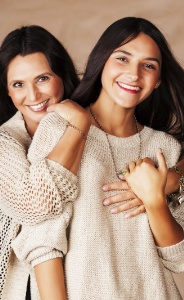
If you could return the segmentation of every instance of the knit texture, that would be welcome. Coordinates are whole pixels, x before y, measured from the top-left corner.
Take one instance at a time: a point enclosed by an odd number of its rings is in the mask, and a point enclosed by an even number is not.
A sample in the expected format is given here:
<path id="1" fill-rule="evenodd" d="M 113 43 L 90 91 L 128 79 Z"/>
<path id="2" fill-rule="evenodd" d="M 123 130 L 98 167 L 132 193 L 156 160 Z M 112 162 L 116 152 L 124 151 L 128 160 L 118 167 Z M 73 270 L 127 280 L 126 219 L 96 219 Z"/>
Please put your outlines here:
<path id="1" fill-rule="evenodd" d="M 43 223 L 47 219 L 51 220 L 60 217 L 60 223 L 56 222 L 65 233 L 72 211 L 71 202 L 77 197 L 77 180 L 76 176 L 63 167 L 56 163 L 45 158 L 49 152 L 61 137 L 66 127 L 64 121 L 57 114 L 55 125 L 53 124 L 51 135 L 47 134 L 40 139 L 34 150 L 34 137 L 32 141 L 28 134 L 21 114 L 18 111 L 15 116 L 1 126 L 0 131 L 0 229 L 0 299 L 4 300 L 21 299 L 25 299 L 25 286 L 29 271 L 28 267 L 22 268 L 12 252 L 11 243 L 21 229 L 20 224 L 29 225 L 32 229 L 36 223 Z M 63 245 L 55 253 L 52 247 L 45 252 L 51 258 L 55 256 L 60 256 L 67 251 L 67 241 L 63 234 Z M 21 282 L 24 282 L 24 289 L 21 290 Z M 24 270 L 24 274 L 18 274 Z M 29 146 L 33 143 L 33 147 Z M 46 123 L 46 126 L 51 125 Z M 41 146 L 45 144 L 44 148 Z"/>
<path id="2" fill-rule="evenodd" d="M 74 210 L 68 233 L 69 248 L 65 258 L 65 271 L 67 290 L 69 300 L 148 300 L 178 300 L 182 299 L 172 277 L 171 271 L 178 272 L 184 272 L 184 241 L 170 247 L 156 248 L 146 213 L 141 214 L 131 219 L 124 219 L 124 213 L 114 215 L 110 213 L 109 208 L 102 205 L 102 201 L 105 197 L 119 193 L 119 191 L 103 192 L 101 187 L 104 183 L 117 181 L 115 171 L 105 133 L 91 125 L 78 174 L 79 180 L 79 193 L 77 201 L 73 202 Z M 34 225 L 34 238 L 30 225 L 23 226 L 22 230 L 13 243 L 14 250 L 20 259 L 33 265 L 48 259 L 46 248 L 52 246 L 55 252 L 62 247 L 64 230 L 60 229 L 62 234 L 58 235 L 59 241 L 55 235 L 60 226 L 55 223 L 61 221 L 59 216 L 44 236 L 44 227 L 48 228 L 47 221 L 38 225 Z M 181 148 L 177 141 L 167 134 L 145 127 L 141 132 L 141 142 L 142 146 L 141 157 L 151 157 L 156 163 L 156 152 L 158 148 L 162 148 L 169 168 L 177 162 Z M 117 168 L 119 170 L 126 166 L 129 161 L 137 159 L 139 154 L 139 136 L 135 135 L 124 139 L 109 135 L 110 142 L 112 146 Z M 52 127 L 45 126 L 49 122 L 54 123 L 57 117 L 54 113 L 47 116 L 42 120 L 39 135 L 45 135 Z M 184 204 L 171 211 L 178 221 L 184 227 Z M 40 137 L 35 135 L 35 144 Z M 43 242 L 40 248 L 41 241 Z"/>

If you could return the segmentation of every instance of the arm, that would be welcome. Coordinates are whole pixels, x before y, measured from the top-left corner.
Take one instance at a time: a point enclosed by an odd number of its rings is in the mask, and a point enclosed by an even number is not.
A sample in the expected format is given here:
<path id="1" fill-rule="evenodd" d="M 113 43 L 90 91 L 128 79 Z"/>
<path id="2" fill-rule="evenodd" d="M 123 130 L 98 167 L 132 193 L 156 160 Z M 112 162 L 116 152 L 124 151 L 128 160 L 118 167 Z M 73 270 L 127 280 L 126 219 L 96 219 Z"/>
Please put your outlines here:
<path id="1" fill-rule="evenodd" d="M 14 250 L 17 256 L 21 260 L 25 260 L 32 264 L 35 270 L 39 291 L 44 300 L 49 299 L 66 299 L 65 293 L 61 259 L 57 258 L 63 256 L 67 251 L 67 243 L 66 230 L 71 214 L 71 203 L 67 203 L 63 208 L 63 214 L 56 220 L 49 220 L 41 224 L 35 225 L 35 228 L 27 226 L 23 226 L 19 236 L 14 240 L 13 245 Z M 61 165 L 65 168 L 76 174 L 79 166 L 85 143 L 85 140 L 80 131 L 87 133 L 90 124 L 85 118 L 86 113 L 84 112 L 77 116 L 75 112 L 75 120 L 83 120 L 84 128 L 81 124 L 71 123 L 76 128 L 64 126 L 66 129 L 63 135 L 56 137 L 56 132 L 60 132 L 60 130 L 54 130 L 60 125 L 61 121 L 59 114 L 49 114 L 40 124 L 35 136 L 34 141 L 30 147 L 28 155 L 30 162 L 34 163 L 42 159 L 42 156 L 46 156 L 49 160 Z M 66 107 L 61 106 L 61 113 L 62 117 Z M 58 142 L 56 144 L 53 149 L 53 138 Z M 53 110 L 59 108 L 56 106 L 52 106 Z M 40 142 L 46 139 L 49 143 Z M 70 201 L 71 196 L 69 195 L 68 201 Z M 43 270 L 46 274 L 42 276 Z M 68 107 L 71 111 L 71 106 Z M 39 237 L 36 240 L 35 236 Z M 65 113 L 66 115 L 67 110 L 66 108 Z M 57 223 L 57 230 L 55 227 Z M 49 285 L 47 284 L 49 280 Z"/>
<path id="2" fill-rule="evenodd" d="M 13 218 L 13 220 L 19 224 L 32 224 L 40 222 L 50 217 L 57 216 L 62 210 L 62 203 L 61 199 L 65 202 L 68 197 L 68 191 L 70 190 L 74 192 L 73 194 L 76 198 L 77 188 L 76 186 L 77 180 L 75 176 L 57 164 L 53 165 L 53 162 L 48 161 L 44 158 L 40 161 L 35 162 L 31 164 L 28 160 L 26 150 L 16 140 L 8 136 L 8 137 L 1 134 L 0 141 L 0 181 L 1 185 L 0 192 L 0 205 L 3 213 Z M 62 198 L 57 185 L 62 186 Z M 62 180 L 58 183 L 57 178 Z"/>
<path id="3" fill-rule="evenodd" d="M 55 259 L 44 262 L 39 265 L 35 266 L 35 271 L 37 284 L 39 288 L 39 290 L 40 296 L 42 300 L 48 300 L 52 299 L 57 300 L 66 300 L 66 295 L 63 270 L 62 261 L 62 259 L 60 258 L 55 258 Z"/>
<path id="4" fill-rule="evenodd" d="M 63 290 L 62 266 L 61 261 L 63 257 L 67 252 L 68 245 L 67 236 L 67 230 L 72 214 L 72 202 L 67 202 L 63 208 L 63 213 L 59 217 L 47 220 L 41 223 L 30 226 L 28 225 L 23 225 L 20 232 L 17 236 L 12 243 L 12 247 L 18 259 L 31 265 L 35 272 L 38 288 L 41 295 L 44 295 L 44 300 L 54 299 L 55 293 L 55 287 L 59 295 Z M 50 283 L 48 286 L 48 280 Z"/>
<path id="5" fill-rule="evenodd" d="M 179 184 L 180 174 L 175 171 L 174 168 L 170 168 L 172 169 L 169 169 L 167 179 L 165 193 L 166 191 L 166 195 L 176 192 L 179 188 Z M 180 170 L 183 175 L 184 173 L 184 157 L 182 157 L 180 161 L 176 164 L 176 167 Z"/>
<path id="6" fill-rule="evenodd" d="M 145 208 L 144 205 L 140 199 L 130 190 L 124 177 L 125 176 L 121 176 L 121 181 L 106 184 L 102 187 L 103 191 L 120 190 L 118 191 L 122 190 L 124 191 L 115 195 L 104 199 L 103 201 L 103 205 L 110 205 L 116 203 L 118 204 L 119 202 L 126 201 L 122 204 L 118 205 L 112 209 L 111 210 L 112 213 L 119 213 L 127 210 L 131 208 L 135 208 L 129 212 L 128 211 L 125 215 L 126 218 L 130 218 L 135 216 L 143 212 L 145 212 Z M 168 170 L 166 183 L 165 190 L 166 195 L 168 195 L 175 192 L 179 189 L 179 184 L 180 174 L 179 174 L 172 168 Z M 184 173 L 184 157 L 181 158 L 181 160 L 175 165 L 180 169 L 183 175 Z"/>
<path id="7" fill-rule="evenodd" d="M 0 192 L 1 204 L 1 208 L 4 213 L 10 216 L 18 223 L 33 224 L 58 215 L 62 212 L 63 203 L 70 197 L 71 201 L 75 199 L 77 194 L 77 179 L 75 175 L 77 172 L 83 150 L 86 141 L 81 136 L 78 131 L 71 127 L 67 127 L 61 121 L 61 117 L 54 119 L 51 115 L 49 118 L 42 122 L 38 128 L 28 152 L 28 158 L 25 148 L 13 138 L 4 133 L 1 134 L 0 161 L 0 176 L 1 188 Z M 73 116 L 76 115 L 77 119 L 82 120 L 82 124 L 77 124 L 86 134 L 89 128 L 89 123 L 84 110 L 68 107 L 66 102 L 64 114 L 66 115 L 68 111 L 73 109 Z"/>
<path id="8" fill-rule="evenodd" d="M 167 169 L 165 161 L 162 152 L 158 150 L 157 156 L 159 165 L 157 169 L 151 164 L 142 160 L 139 162 L 129 162 L 129 169 L 124 170 L 126 171 L 125 177 L 129 185 L 134 192 L 143 202 L 148 216 L 149 222 L 155 241 L 156 245 L 160 247 L 165 247 L 174 245 L 181 242 L 184 238 L 184 233 L 182 228 L 176 221 L 172 215 L 168 207 L 165 196 L 165 186 L 167 178 Z"/>
<path id="9" fill-rule="evenodd" d="M 32 143 L 28 153 L 28 158 L 32 163 L 40 160 L 44 157 L 46 157 L 50 160 L 52 160 L 61 165 L 76 175 L 78 170 L 88 132 L 90 125 L 89 117 L 86 111 L 76 103 L 70 100 L 65 100 L 58 104 L 52 105 L 48 108 L 49 112 L 55 112 L 47 115 L 40 123 L 38 127 Z"/>

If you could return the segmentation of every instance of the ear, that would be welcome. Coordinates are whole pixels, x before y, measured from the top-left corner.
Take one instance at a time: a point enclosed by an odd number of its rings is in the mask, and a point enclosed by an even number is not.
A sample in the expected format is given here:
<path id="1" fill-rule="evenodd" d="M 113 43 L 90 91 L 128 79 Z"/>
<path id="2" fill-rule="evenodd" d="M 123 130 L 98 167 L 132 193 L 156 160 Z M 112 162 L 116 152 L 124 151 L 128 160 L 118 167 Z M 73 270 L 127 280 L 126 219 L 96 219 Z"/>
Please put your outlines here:
<path id="1" fill-rule="evenodd" d="M 161 83 L 161 79 L 159 79 L 156 84 L 155 87 L 156 90 L 160 85 Z"/>

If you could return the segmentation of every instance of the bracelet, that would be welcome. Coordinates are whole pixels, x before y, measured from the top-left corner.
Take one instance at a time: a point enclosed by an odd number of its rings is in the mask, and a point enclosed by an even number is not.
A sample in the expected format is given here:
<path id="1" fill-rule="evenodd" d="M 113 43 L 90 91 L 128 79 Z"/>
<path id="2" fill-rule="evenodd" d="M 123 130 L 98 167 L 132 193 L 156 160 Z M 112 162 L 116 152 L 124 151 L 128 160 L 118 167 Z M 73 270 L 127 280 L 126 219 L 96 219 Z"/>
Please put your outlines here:
<path id="1" fill-rule="evenodd" d="M 82 137 L 82 138 L 86 140 L 87 139 L 85 134 L 78 128 L 72 124 L 68 122 L 67 127 L 71 127 L 77 131 L 79 132 Z"/>
<path id="2" fill-rule="evenodd" d="M 184 201 L 184 175 L 183 175 L 181 170 L 177 167 L 175 166 L 171 168 L 169 168 L 170 170 L 173 169 L 176 173 L 180 174 L 179 185 L 179 190 L 178 192 L 172 193 L 167 196 L 169 199 L 170 200 L 174 202 L 176 206 L 176 204 L 177 204 L 181 205 Z"/>

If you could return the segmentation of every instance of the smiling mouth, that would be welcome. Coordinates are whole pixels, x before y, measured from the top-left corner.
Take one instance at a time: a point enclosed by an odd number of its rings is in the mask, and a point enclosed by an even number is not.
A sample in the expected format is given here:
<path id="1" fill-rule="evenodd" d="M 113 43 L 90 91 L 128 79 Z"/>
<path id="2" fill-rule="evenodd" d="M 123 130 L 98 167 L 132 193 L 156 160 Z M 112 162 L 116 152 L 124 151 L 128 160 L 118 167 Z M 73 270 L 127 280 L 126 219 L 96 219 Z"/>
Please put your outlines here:
<path id="1" fill-rule="evenodd" d="M 141 89 L 141 88 L 137 86 L 133 86 L 125 84 L 126 83 L 117 82 L 119 86 L 125 89 L 135 91 L 140 91 Z"/>
<path id="2" fill-rule="evenodd" d="M 41 109 L 45 108 L 45 106 L 48 102 L 50 99 L 48 99 L 36 105 L 29 105 L 29 107 L 31 110 L 38 111 L 43 110 Z"/>

